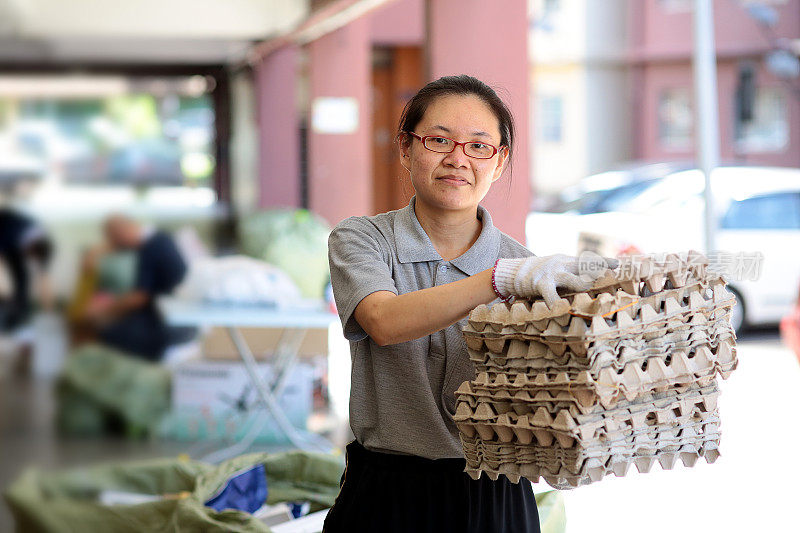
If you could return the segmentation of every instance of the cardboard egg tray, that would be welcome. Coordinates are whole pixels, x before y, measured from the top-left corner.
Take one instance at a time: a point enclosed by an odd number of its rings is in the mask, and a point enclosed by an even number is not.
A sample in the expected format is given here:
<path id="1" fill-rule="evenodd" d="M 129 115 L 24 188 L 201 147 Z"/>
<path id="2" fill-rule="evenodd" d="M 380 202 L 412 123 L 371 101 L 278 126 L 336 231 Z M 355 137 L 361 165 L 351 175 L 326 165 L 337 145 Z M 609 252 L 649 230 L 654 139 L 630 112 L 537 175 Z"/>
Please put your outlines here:
<path id="1" fill-rule="evenodd" d="M 648 258 L 634 260 L 626 269 L 605 274 L 588 292 L 565 295 L 551 308 L 541 301 L 519 301 L 475 308 L 463 333 L 478 374 L 473 381 L 463 383 L 456 392 L 457 406 L 454 419 L 460 431 L 468 472 L 475 478 L 483 471 L 493 478 L 502 473 L 516 483 L 521 475 L 535 481 L 541 476 L 555 487 L 577 486 L 596 481 L 610 473 L 624 475 L 632 461 L 640 471 L 647 471 L 655 461 L 670 469 L 678 456 L 689 467 L 701 456 L 712 462 L 718 457 L 719 431 L 716 374 L 726 378 L 737 367 L 735 335 L 728 321 L 735 298 L 725 287 L 725 280 L 707 269 L 708 263 L 700 253 L 671 254 L 661 261 Z"/>
<path id="2" fill-rule="evenodd" d="M 517 415 L 527 415 L 537 412 L 540 407 L 544 407 L 554 416 L 561 410 L 567 410 L 571 416 L 604 414 L 610 410 L 598 403 L 587 406 L 581 404 L 568 392 L 562 392 L 555 394 L 548 391 L 540 391 L 533 394 L 524 391 L 509 399 L 497 399 L 496 397 L 476 395 L 471 389 L 470 382 L 464 382 L 458 390 L 459 400 L 458 404 L 465 403 L 474 411 L 481 402 L 491 402 L 494 410 L 498 415 L 512 412 Z M 710 390 L 695 384 L 687 386 L 674 385 L 662 391 L 652 391 L 642 394 L 632 401 L 621 399 L 613 408 L 629 408 L 634 406 L 643 405 L 668 399 L 693 389 Z M 708 386 L 716 386 L 716 381 L 712 381 Z"/>
<path id="3" fill-rule="evenodd" d="M 692 387 L 680 392 L 661 393 L 660 397 L 651 397 L 645 402 L 629 402 L 611 409 L 598 410 L 593 413 L 586 413 L 569 405 L 561 408 L 549 405 L 529 405 L 523 414 L 514 410 L 509 403 L 497 402 L 487 398 L 473 397 L 472 401 L 459 401 L 454 419 L 461 432 L 469 438 L 479 434 L 482 440 L 494 440 L 505 443 L 515 441 L 525 445 L 535 441 L 542 446 L 550 445 L 556 439 L 564 449 L 575 443 L 590 443 L 596 439 L 612 440 L 616 436 L 627 435 L 656 424 L 671 427 L 715 413 L 719 391 L 716 382 L 712 383 L 704 387 Z"/>
<path id="4" fill-rule="evenodd" d="M 632 442 L 616 442 L 604 447 L 580 448 L 559 451 L 557 445 L 546 446 L 507 444 L 483 440 L 478 436 L 470 438 L 462 435 L 461 439 L 467 463 L 466 472 L 476 480 L 484 471 L 491 479 L 497 479 L 499 474 L 505 475 L 513 482 L 518 482 L 521 476 L 535 482 L 542 478 L 554 487 L 572 486 L 576 487 L 600 480 L 607 475 L 625 476 L 632 463 L 642 473 L 648 472 L 657 460 L 664 469 L 671 469 L 678 457 L 685 466 L 693 466 L 701 456 L 712 464 L 719 456 L 718 448 L 720 438 L 718 417 L 711 417 L 705 421 L 677 431 L 656 433 L 649 441 L 639 445 Z"/>
<path id="5" fill-rule="evenodd" d="M 543 347 L 531 342 L 526 346 L 520 343 L 512 344 L 509 340 L 537 341 L 559 357 L 567 350 L 578 356 L 590 357 L 601 347 L 635 336 L 642 341 L 652 340 L 673 330 L 708 328 L 710 323 L 727 318 L 736 297 L 725 288 L 724 280 L 718 277 L 712 280 L 674 289 L 666 289 L 659 294 L 633 300 L 618 295 L 602 306 L 598 304 L 596 313 L 589 312 L 590 307 L 577 306 L 567 298 L 562 298 L 553 307 L 562 307 L 558 316 L 535 320 L 534 304 L 529 312 L 526 302 L 498 303 L 489 308 L 483 305 L 473 310 L 463 331 L 468 348 L 476 351 L 487 350 L 493 353 L 520 357 L 531 356 L 530 352 L 542 351 Z M 512 346 L 515 351 L 508 353 Z"/>
<path id="6" fill-rule="evenodd" d="M 621 398 L 632 400 L 643 393 L 655 390 L 667 390 L 672 384 L 689 385 L 696 383 L 703 385 L 713 381 L 717 372 L 726 379 L 737 364 L 735 349 L 728 342 L 719 344 L 715 352 L 707 346 L 701 346 L 694 352 L 687 354 L 677 351 L 664 357 L 654 356 L 641 363 L 637 361 L 627 363 L 620 371 L 611 366 L 602 368 L 595 379 L 589 371 L 557 372 L 542 371 L 536 374 L 497 371 L 489 372 L 479 372 L 470 385 L 473 393 L 499 399 L 514 398 L 519 391 L 546 391 L 556 394 L 565 392 L 575 397 L 579 404 L 587 407 L 598 403 L 607 408 L 613 407 Z"/>
<path id="7" fill-rule="evenodd" d="M 637 301 L 642 304 L 625 313 L 634 317 L 638 308 L 646 304 L 659 308 L 668 296 L 683 295 L 714 284 L 725 283 L 721 276 L 707 274 L 707 261 L 698 253 L 690 252 L 688 261 L 675 254 L 670 254 L 665 262 L 661 263 L 647 257 L 632 261 L 632 267 L 624 270 L 619 268 L 598 279 L 588 291 L 565 295 L 550 308 L 544 301 L 517 300 L 511 305 L 505 306 L 501 305 L 493 306 L 479 305 L 470 313 L 469 322 L 474 331 L 483 331 L 484 325 L 489 324 L 497 331 L 509 325 L 521 326 L 534 325 L 541 332 L 553 320 L 563 327 L 569 322 L 571 312 L 588 316 L 603 315 Z M 683 289 L 677 292 L 665 294 L 664 289 Z"/>
<path id="8" fill-rule="evenodd" d="M 629 362 L 636 361 L 641 362 L 653 356 L 660 356 L 665 358 L 674 350 L 690 353 L 695 352 L 701 345 L 708 345 L 714 351 L 722 341 L 735 346 L 734 332 L 726 321 L 719 321 L 706 328 L 694 328 L 672 331 L 649 341 L 629 339 L 622 339 L 612 347 L 604 346 L 601 352 L 597 346 L 591 359 L 577 356 L 568 351 L 558 357 L 543 344 L 516 340 L 510 340 L 501 354 L 486 351 L 468 350 L 477 372 L 485 371 L 489 372 L 505 369 L 520 372 L 540 372 L 544 370 L 569 371 L 586 369 L 595 377 L 602 368 L 609 366 L 619 369 Z M 530 348 L 522 358 L 516 355 L 526 348 Z"/>
<path id="9" fill-rule="evenodd" d="M 689 284 L 696 280 L 701 280 L 709 277 L 708 260 L 703 254 L 694 251 L 682 254 L 668 254 L 662 257 L 654 256 L 638 256 L 621 258 L 622 262 L 619 267 L 603 276 L 594 283 L 592 288 L 584 292 L 592 298 L 602 293 L 614 293 L 621 290 L 631 295 L 645 296 L 660 291 L 665 288 L 675 288 Z"/>

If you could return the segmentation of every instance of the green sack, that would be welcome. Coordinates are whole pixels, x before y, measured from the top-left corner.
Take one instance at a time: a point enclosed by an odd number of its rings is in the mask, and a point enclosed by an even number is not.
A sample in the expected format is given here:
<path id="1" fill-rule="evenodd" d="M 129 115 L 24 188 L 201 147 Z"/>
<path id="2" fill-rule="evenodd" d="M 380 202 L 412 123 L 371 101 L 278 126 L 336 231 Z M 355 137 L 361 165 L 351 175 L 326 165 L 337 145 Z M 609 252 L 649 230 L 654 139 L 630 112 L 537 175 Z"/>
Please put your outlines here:
<path id="1" fill-rule="evenodd" d="M 239 244 L 244 254 L 260 259 L 280 268 L 289 275 L 298 287 L 305 298 L 323 298 L 325 286 L 329 279 L 329 268 L 327 256 L 327 241 L 330 230 L 329 226 L 319 217 L 304 209 L 294 210 L 285 209 L 264 211 L 245 217 L 239 225 Z"/>
<path id="2" fill-rule="evenodd" d="M 121 251 L 107 254 L 103 256 L 99 262 L 97 273 L 97 290 L 117 294 L 122 294 L 132 289 L 135 282 L 137 262 L 137 257 L 135 253 L 128 251 Z"/>
<path id="3" fill-rule="evenodd" d="M 124 434 L 137 436 L 152 432 L 160 420 L 168 411 L 170 403 L 171 373 L 166 367 L 129 356 L 100 345 L 87 345 L 76 350 L 69 356 L 61 373 L 56 382 L 57 426 L 62 432 L 72 435 L 97 435 L 106 431 L 110 423 L 119 424 Z"/>
<path id="4" fill-rule="evenodd" d="M 313 512 L 332 506 L 339 489 L 339 482 L 344 466 L 342 457 L 298 451 L 276 454 L 251 454 L 235 458 L 216 466 L 196 461 L 174 458 L 101 465 L 52 473 L 34 469 L 27 470 L 9 487 L 4 496 L 16 522 L 17 531 L 28 533 L 80 533 L 177 532 L 270 532 L 269 528 L 248 513 L 232 510 L 218 512 L 204 505 L 227 481 L 232 474 L 260 463 L 265 467 L 268 491 L 267 504 L 272 505 L 283 502 L 308 501 Z M 104 505 L 97 500 L 103 489 L 165 496 L 160 500 L 132 505 Z"/>
<path id="5" fill-rule="evenodd" d="M 554 490 L 535 494 L 539 517 L 541 533 L 564 533 L 566 530 L 566 514 L 563 495 L 560 491 Z"/>

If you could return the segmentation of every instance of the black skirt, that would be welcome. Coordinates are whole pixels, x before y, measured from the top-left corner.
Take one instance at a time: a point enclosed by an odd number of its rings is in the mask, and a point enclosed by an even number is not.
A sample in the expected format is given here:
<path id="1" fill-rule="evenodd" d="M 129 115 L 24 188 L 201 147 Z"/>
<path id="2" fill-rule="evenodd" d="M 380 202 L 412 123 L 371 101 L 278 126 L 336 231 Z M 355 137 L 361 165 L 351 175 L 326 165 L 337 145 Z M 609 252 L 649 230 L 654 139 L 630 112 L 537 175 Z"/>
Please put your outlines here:
<path id="1" fill-rule="evenodd" d="M 502 475 L 494 482 L 484 474 L 476 482 L 464 472 L 465 459 L 427 459 L 421 457 L 381 453 L 368 450 L 354 440 L 346 446 L 346 468 L 340 483 L 340 491 L 325 520 L 323 533 L 391 533 L 455 532 L 484 533 L 540 533 L 537 507 L 530 482 L 523 478 L 515 485 Z"/>

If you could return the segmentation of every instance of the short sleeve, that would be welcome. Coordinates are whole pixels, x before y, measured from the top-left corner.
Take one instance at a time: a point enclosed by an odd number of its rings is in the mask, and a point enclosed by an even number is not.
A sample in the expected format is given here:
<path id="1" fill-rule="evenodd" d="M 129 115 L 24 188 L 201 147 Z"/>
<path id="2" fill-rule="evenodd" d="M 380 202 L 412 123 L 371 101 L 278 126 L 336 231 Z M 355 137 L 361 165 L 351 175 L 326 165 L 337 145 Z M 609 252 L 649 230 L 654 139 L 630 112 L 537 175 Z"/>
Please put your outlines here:
<path id="1" fill-rule="evenodd" d="M 348 340 L 357 341 L 366 338 L 367 334 L 354 318 L 353 314 L 358 304 L 368 295 L 378 291 L 398 292 L 391 274 L 391 270 L 387 258 L 388 250 L 379 243 L 386 241 L 372 224 L 357 217 L 352 217 L 343 221 L 332 230 L 328 240 L 328 252 L 331 276 L 331 283 L 337 308 L 343 327 L 344 335 Z"/>
<path id="2" fill-rule="evenodd" d="M 535 256 L 533 252 L 523 245 L 511 237 L 505 234 L 502 234 L 500 257 L 505 258 L 523 258 Z"/>

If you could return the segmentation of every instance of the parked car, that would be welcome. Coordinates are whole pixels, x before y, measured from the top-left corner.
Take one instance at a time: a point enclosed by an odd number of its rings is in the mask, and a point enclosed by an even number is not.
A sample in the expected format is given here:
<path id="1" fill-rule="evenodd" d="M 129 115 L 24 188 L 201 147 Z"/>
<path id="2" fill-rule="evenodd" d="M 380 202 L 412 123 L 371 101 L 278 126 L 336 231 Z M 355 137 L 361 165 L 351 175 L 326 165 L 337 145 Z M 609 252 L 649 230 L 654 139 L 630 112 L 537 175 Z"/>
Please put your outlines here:
<path id="1" fill-rule="evenodd" d="M 720 167 L 712 173 L 713 204 L 718 226 L 716 233 L 716 252 L 708 255 L 713 259 L 727 263 L 730 288 L 737 296 L 740 304 L 733 310 L 732 323 L 737 330 L 746 325 L 776 324 L 793 307 L 800 279 L 800 169 L 761 167 Z M 673 173 L 652 182 L 617 205 L 614 211 L 592 213 L 583 215 L 572 212 L 558 214 L 533 212 L 529 216 L 526 224 L 527 246 L 536 254 L 568 253 L 575 254 L 588 249 L 612 256 L 627 253 L 654 253 L 704 249 L 704 178 L 700 171 L 693 169 Z"/>
<path id="2" fill-rule="evenodd" d="M 618 205 L 624 204 L 627 199 L 637 194 L 665 176 L 675 172 L 695 168 L 694 163 L 682 161 L 637 161 L 621 165 L 611 170 L 587 176 L 574 185 L 566 188 L 557 196 L 543 199 L 535 210 L 555 213 L 576 212 L 582 214 L 611 211 L 615 210 Z"/>

